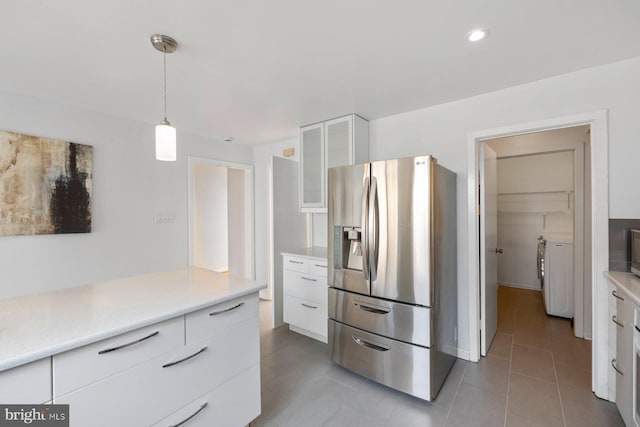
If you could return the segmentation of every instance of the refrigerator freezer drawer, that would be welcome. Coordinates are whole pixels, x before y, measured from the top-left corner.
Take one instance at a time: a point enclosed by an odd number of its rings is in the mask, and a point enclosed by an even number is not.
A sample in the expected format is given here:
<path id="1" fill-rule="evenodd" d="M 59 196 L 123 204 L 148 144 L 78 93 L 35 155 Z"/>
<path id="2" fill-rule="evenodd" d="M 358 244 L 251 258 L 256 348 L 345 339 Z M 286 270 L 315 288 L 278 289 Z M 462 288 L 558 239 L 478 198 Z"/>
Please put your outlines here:
<path id="1" fill-rule="evenodd" d="M 404 343 L 389 339 L 348 326 L 329 319 L 329 354 L 332 360 L 344 367 L 370 379 L 422 399 L 431 400 L 436 396 L 432 394 L 430 377 L 431 349 Z"/>
<path id="2" fill-rule="evenodd" d="M 395 302 L 388 301 L 347 292 L 333 288 L 329 288 L 328 295 L 329 299 L 328 308 L 329 317 L 339 322 L 369 331 L 373 333 L 394 339 L 427 347 L 431 347 L 431 308 L 421 307 Z"/>

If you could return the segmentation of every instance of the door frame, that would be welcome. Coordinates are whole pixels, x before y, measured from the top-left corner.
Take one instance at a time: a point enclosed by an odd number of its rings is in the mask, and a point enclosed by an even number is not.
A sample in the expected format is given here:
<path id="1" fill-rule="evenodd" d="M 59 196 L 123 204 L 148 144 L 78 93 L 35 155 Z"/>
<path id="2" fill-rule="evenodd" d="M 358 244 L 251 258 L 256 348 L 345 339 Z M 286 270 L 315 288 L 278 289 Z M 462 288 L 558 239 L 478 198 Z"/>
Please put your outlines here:
<path id="1" fill-rule="evenodd" d="M 244 274 L 246 278 L 255 279 L 255 254 L 254 191 L 254 166 L 250 165 L 230 162 L 216 159 L 193 156 L 188 156 L 188 247 L 189 265 L 194 267 L 195 257 L 195 181 L 194 167 L 196 163 L 200 163 L 208 165 L 228 168 L 242 170 L 244 174 L 244 203 L 245 209 L 244 216 L 245 232 Z"/>
<path id="2" fill-rule="evenodd" d="M 480 248 L 478 216 L 478 166 L 479 144 L 487 140 L 503 137 L 584 125 L 591 125 L 591 148 L 592 268 L 592 333 L 593 337 L 592 366 L 592 389 L 598 397 L 609 399 L 608 348 L 607 344 L 608 326 L 607 318 L 608 308 L 607 283 L 603 273 L 608 270 L 608 221 L 609 213 L 608 190 L 608 109 L 577 114 L 467 133 L 468 174 L 468 210 L 467 214 L 468 236 L 468 264 L 470 340 L 469 353 L 470 361 L 480 361 L 480 278 L 479 274 Z"/>

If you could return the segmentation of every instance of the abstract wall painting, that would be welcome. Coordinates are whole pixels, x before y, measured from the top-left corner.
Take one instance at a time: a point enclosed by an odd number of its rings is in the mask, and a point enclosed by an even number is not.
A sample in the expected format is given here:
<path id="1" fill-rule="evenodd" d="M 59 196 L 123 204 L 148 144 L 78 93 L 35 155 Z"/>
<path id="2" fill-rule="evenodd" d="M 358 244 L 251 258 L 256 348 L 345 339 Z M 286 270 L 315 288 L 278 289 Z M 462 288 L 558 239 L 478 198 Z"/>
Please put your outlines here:
<path id="1" fill-rule="evenodd" d="M 84 233 L 91 233 L 91 211 L 93 150 L 92 146 L 4 131 L 0 131 L 0 236 L 43 234 Z"/>

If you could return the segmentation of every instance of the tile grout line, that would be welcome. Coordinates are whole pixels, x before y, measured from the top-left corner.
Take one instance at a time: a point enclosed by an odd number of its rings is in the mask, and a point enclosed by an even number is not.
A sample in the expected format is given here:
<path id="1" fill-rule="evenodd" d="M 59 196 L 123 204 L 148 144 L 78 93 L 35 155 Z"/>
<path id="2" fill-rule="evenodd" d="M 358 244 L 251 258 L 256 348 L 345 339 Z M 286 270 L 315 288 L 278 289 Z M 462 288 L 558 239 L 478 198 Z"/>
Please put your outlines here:
<path id="1" fill-rule="evenodd" d="M 453 406 L 457 397 L 466 373 L 468 366 L 469 362 L 465 364 L 465 367 L 457 386 L 451 404 L 448 409 L 444 424 L 446 426 L 448 422 Z M 469 363 L 473 363 L 475 362 L 471 362 Z"/>
<path id="2" fill-rule="evenodd" d="M 556 365 L 555 357 L 553 351 L 551 353 L 554 372 L 554 373 L 556 380 L 556 386 L 558 394 L 559 401 L 564 425 L 565 427 L 567 426 L 565 412 L 561 394 L 559 386 L 559 382 Z M 548 334 L 549 344 L 551 347 L 551 338 Z"/>
<path id="3" fill-rule="evenodd" d="M 511 380 L 511 373 L 513 354 L 514 340 L 512 335 L 511 346 L 509 361 L 509 366 L 507 386 L 507 394 L 505 403 L 504 426 L 505 427 L 507 426 L 508 409 Z"/>

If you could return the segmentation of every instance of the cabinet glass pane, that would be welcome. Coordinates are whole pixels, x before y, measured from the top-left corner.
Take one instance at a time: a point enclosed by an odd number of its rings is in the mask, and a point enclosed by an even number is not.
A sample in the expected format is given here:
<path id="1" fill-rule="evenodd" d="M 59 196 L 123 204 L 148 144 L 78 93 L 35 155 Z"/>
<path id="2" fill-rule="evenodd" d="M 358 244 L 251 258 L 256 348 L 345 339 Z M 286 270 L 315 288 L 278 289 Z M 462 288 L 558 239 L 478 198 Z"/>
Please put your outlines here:
<path id="1" fill-rule="evenodd" d="M 302 178 L 303 192 L 303 204 L 316 203 L 320 203 L 322 198 L 321 188 L 322 166 L 321 158 L 322 154 L 322 131 L 320 127 L 302 131 L 302 154 L 303 174 Z"/>
<path id="2" fill-rule="evenodd" d="M 344 121 L 328 124 L 326 129 L 327 157 L 327 166 L 328 168 L 347 165 L 349 164 L 349 137 L 350 131 L 349 120 L 345 119 Z"/>

